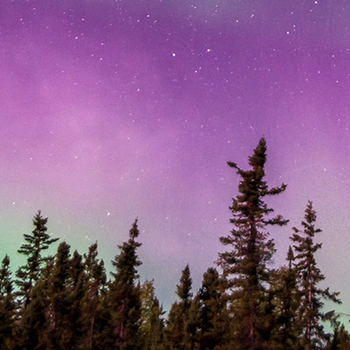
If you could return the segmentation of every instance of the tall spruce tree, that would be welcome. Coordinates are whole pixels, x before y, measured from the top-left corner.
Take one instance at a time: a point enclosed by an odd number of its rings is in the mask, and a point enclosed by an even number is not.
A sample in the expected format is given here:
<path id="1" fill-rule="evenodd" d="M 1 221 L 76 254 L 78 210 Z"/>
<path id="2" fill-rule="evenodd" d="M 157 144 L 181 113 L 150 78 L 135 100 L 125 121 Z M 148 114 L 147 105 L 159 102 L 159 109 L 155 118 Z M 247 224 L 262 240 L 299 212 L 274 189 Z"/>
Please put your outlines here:
<path id="1" fill-rule="evenodd" d="M 50 312 L 47 288 L 47 281 L 41 280 L 36 282 L 31 291 L 30 296 L 31 301 L 22 312 L 21 317 L 16 328 L 16 340 L 14 350 L 29 350 L 36 349 L 41 350 L 52 349 L 50 339 L 49 341 L 50 321 Z"/>
<path id="2" fill-rule="evenodd" d="M 88 254 L 84 254 L 85 278 L 84 284 L 85 294 L 82 301 L 82 309 L 83 314 L 82 319 L 84 332 L 86 336 L 83 342 L 84 346 L 84 349 L 90 349 L 96 348 L 95 339 L 97 337 L 96 324 L 96 316 L 98 312 L 98 308 L 100 303 L 100 296 L 106 285 L 106 274 L 103 260 L 97 259 L 98 252 L 97 249 L 97 242 L 90 246 Z"/>
<path id="3" fill-rule="evenodd" d="M 15 320 L 16 305 L 15 301 L 15 297 L 13 289 L 13 282 L 11 277 L 10 264 L 10 258 L 6 255 L 2 262 L 0 273 L 0 349 L 6 350 L 11 348 L 13 340 L 13 328 Z"/>
<path id="4" fill-rule="evenodd" d="M 86 337 L 86 333 L 83 326 L 83 301 L 87 291 L 85 283 L 86 277 L 82 256 L 76 251 L 74 251 L 73 256 L 70 261 L 69 274 L 69 278 L 67 288 L 67 297 L 66 302 L 68 314 L 67 315 L 67 328 L 71 331 L 68 346 L 66 344 L 65 348 L 75 349 L 83 343 Z"/>
<path id="5" fill-rule="evenodd" d="M 48 303 L 45 313 L 47 321 L 46 326 L 50 346 L 46 347 L 53 349 L 75 349 L 81 344 L 85 334 L 82 322 L 82 301 L 85 295 L 84 280 L 84 266 L 82 262 L 82 256 L 76 251 L 70 257 L 70 246 L 65 242 L 60 242 L 52 269 L 47 282 L 46 292 Z"/>
<path id="6" fill-rule="evenodd" d="M 16 283 L 18 285 L 19 289 L 18 295 L 23 299 L 23 307 L 26 308 L 30 300 L 30 294 L 34 285 L 40 278 L 44 268 L 50 257 L 45 257 L 42 255 L 43 251 L 48 249 L 51 245 L 59 239 L 57 238 L 52 238 L 47 232 L 47 224 L 48 218 L 44 218 L 39 209 L 33 220 L 34 229 L 31 234 L 24 234 L 24 239 L 27 243 L 23 243 L 17 253 L 24 254 L 27 258 L 27 263 L 19 268 L 16 274 L 17 278 Z"/>
<path id="7" fill-rule="evenodd" d="M 322 247 L 322 243 L 315 243 L 315 235 L 321 232 L 321 229 L 315 227 L 316 217 L 316 213 L 310 200 L 305 211 L 304 222 L 302 220 L 303 232 L 294 227 L 294 233 L 291 238 L 294 243 L 295 257 L 295 266 L 297 270 L 299 285 L 299 307 L 297 312 L 298 320 L 302 326 L 303 334 L 301 338 L 301 344 L 303 349 L 312 350 L 322 348 L 330 336 L 326 333 L 322 324 L 323 321 L 330 321 L 334 320 L 334 312 L 332 311 L 325 313 L 323 309 L 324 304 L 323 300 L 328 300 L 340 304 L 341 302 L 337 297 L 339 293 L 330 292 L 329 288 L 323 289 L 319 287 L 319 283 L 325 279 L 325 278 L 316 264 L 315 253 Z"/>
<path id="8" fill-rule="evenodd" d="M 50 336 L 50 340 L 53 349 L 70 348 L 73 329 L 70 328 L 69 315 L 71 303 L 69 299 L 70 289 L 71 266 L 70 253 L 70 246 L 64 241 L 59 244 L 52 272 L 51 273 L 48 286 L 48 294 L 50 301 L 50 312 L 49 310 L 50 320 L 48 326 Z"/>
<path id="9" fill-rule="evenodd" d="M 279 215 L 273 218 L 268 217 L 274 210 L 268 207 L 264 201 L 265 197 L 277 195 L 286 190 L 286 185 L 283 184 L 279 187 L 269 189 L 265 180 L 266 146 L 265 138 L 261 138 L 258 144 L 249 160 L 250 170 L 243 170 L 232 162 L 228 162 L 229 166 L 235 169 L 237 173 L 241 178 L 238 189 L 239 193 L 237 197 L 233 198 L 233 202 L 230 208 L 233 216 L 230 221 L 235 227 L 229 236 L 219 238 L 225 246 L 230 246 L 231 250 L 219 254 L 218 264 L 223 268 L 224 273 L 229 279 L 232 301 L 231 305 L 235 320 L 235 348 L 241 350 L 248 350 L 263 349 L 269 337 L 269 331 L 268 316 L 266 311 L 268 307 L 269 299 L 267 291 L 269 286 L 270 274 L 267 265 L 275 252 L 274 243 L 266 229 L 268 225 L 284 225 L 288 222 Z"/>
<path id="10" fill-rule="evenodd" d="M 188 264 L 181 273 L 180 283 L 177 286 L 176 294 L 178 295 L 180 301 L 176 301 L 171 307 L 168 317 L 168 321 L 166 331 L 168 347 L 172 350 L 184 350 L 192 348 L 192 338 L 188 328 L 189 313 L 192 301 L 192 295 L 191 291 L 192 287 L 192 279 L 190 275 L 190 269 Z"/>
<path id="11" fill-rule="evenodd" d="M 198 349 L 203 350 L 212 350 L 219 346 L 223 346 L 227 340 L 226 336 L 228 332 L 230 319 L 227 307 L 227 296 L 224 292 L 225 281 L 220 277 L 218 271 L 214 268 L 208 268 L 203 277 L 202 285 L 197 295 L 199 302 L 199 322 L 198 326 L 199 330 L 199 345 Z"/>
<path id="12" fill-rule="evenodd" d="M 122 350 L 136 350 L 141 348 L 140 325 L 141 327 L 141 310 L 140 285 L 138 281 L 139 277 L 137 269 L 142 263 L 139 259 L 137 253 L 137 249 L 141 246 L 140 242 L 136 241 L 139 235 L 137 220 L 136 219 L 129 232 L 129 240 L 120 246 L 120 252 L 112 262 L 117 271 L 111 274 L 115 279 L 110 283 L 109 304 L 112 311 L 112 322 L 111 326 L 114 339 L 114 348 Z"/>
<path id="13" fill-rule="evenodd" d="M 297 271 L 293 265 L 294 259 L 293 251 L 291 246 L 289 246 L 287 257 L 288 265 L 282 267 L 274 272 L 272 276 L 272 292 L 274 297 L 273 301 L 274 305 L 275 320 L 273 336 L 273 350 L 296 350 L 300 348 L 298 339 L 301 331 L 299 323 L 296 314 L 299 304 L 299 294 L 297 286 Z"/>

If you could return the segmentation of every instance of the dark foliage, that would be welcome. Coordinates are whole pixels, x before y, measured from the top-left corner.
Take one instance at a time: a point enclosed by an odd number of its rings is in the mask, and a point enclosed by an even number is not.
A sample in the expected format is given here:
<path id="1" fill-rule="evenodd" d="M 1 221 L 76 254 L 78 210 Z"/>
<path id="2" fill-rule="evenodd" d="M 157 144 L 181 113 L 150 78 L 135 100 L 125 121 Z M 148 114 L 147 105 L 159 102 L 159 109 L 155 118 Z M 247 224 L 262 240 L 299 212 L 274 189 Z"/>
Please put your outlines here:
<path id="1" fill-rule="evenodd" d="M 98 258 L 98 243 L 91 244 L 87 253 L 82 255 L 77 251 L 71 253 L 69 244 L 61 241 L 54 256 L 44 255 L 57 240 L 47 233 L 47 219 L 38 211 L 33 220 L 34 228 L 31 234 L 24 234 L 24 242 L 18 251 L 27 261 L 16 271 L 16 280 L 11 279 L 10 258 L 6 255 L 0 268 L 0 350 L 15 350 L 213 350 L 350 350 L 350 336 L 333 311 L 326 311 L 324 300 L 340 303 L 338 294 L 319 286 L 326 279 L 316 264 L 316 252 L 323 246 L 316 241 L 321 230 L 315 227 L 316 213 L 310 201 L 307 206 L 301 232 L 295 228 L 292 237 L 293 247 L 289 247 L 286 265 L 274 270 L 269 264 L 275 252 L 274 241 L 269 238 L 268 225 L 284 226 L 287 222 L 280 216 L 270 217 L 274 210 L 265 203 L 266 197 L 280 194 L 286 189 L 286 185 L 269 189 L 265 180 L 266 144 L 262 137 L 249 160 L 250 169 L 245 171 L 232 162 L 228 164 L 235 169 L 240 178 L 237 197 L 233 199 L 231 208 L 233 229 L 230 235 L 219 238 L 229 251 L 219 254 L 218 264 L 222 271 L 209 267 L 204 274 L 202 284 L 197 292 L 192 291 L 192 280 L 189 265 L 185 266 L 175 291 L 178 298 L 171 307 L 167 318 L 156 295 L 153 280 L 141 284 L 138 269 L 141 264 L 138 253 L 141 244 L 138 240 L 140 234 L 137 220 L 132 224 L 128 240 L 117 247 L 117 254 L 112 262 L 114 269 L 108 281 L 103 260 Z M 326 332 L 324 324 L 330 320 L 331 332 Z"/>
<path id="2" fill-rule="evenodd" d="M 234 226 L 231 235 L 219 238 L 225 246 L 231 247 L 229 251 L 219 254 L 218 264 L 222 267 L 228 279 L 231 299 L 230 304 L 234 320 L 234 330 L 235 348 L 244 350 L 267 349 L 272 329 L 272 322 L 271 318 L 272 308 L 269 290 L 271 278 L 271 274 L 267 265 L 270 261 L 275 251 L 273 240 L 269 238 L 269 234 L 266 229 L 268 225 L 286 225 L 288 221 L 283 219 L 280 215 L 273 218 L 268 217 L 274 210 L 265 203 L 265 197 L 277 195 L 283 192 L 287 186 L 283 184 L 279 187 L 269 189 L 265 180 L 266 143 L 263 137 L 249 159 L 250 170 L 242 170 L 233 162 L 228 163 L 230 167 L 234 168 L 241 179 L 238 188 L 239 193 L 230 207 L 232 214 L 231 222 Z"/>

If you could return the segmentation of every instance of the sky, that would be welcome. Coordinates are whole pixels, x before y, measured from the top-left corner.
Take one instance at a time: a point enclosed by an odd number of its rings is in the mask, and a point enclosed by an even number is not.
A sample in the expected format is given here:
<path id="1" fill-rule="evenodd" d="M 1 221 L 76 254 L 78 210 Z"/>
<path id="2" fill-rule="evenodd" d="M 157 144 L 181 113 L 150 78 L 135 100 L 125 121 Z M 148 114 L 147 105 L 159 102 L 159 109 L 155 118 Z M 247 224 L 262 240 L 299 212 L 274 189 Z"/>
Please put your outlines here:
<path id="1" fill-rule="evenodd" d="M 234 161 L 242 168 L 247 168 L 247 161 L 262 135 L 267 139 L 266 179 L 271 186 L 288 185 L 286 192 L 267 202 L 280 214 L 291 221 L 287 227 L 269 230 L 278 248 L 271 267 L 284 265 L 293 225 L 299 227 L 308 201 L 312 199 L 317 215 L 317 226 L 323 230 L 318 241 L 324 243 L 317 255 L 317 263 L 326 277 L 325 286 L 340 292 L 343 305 L 335 307 L 338 312 L 350 313 L 350 257 L 350 187 L 350 3 L 345 0 L 63 0 L 0 0 L 0 254 L 10 254 L 13 269 L 25 260 L 16 252 L 23 240 L 23 234 L 31 232 L 33 215 L 40 209 L 45 217 L 49 217 L 49 232 L 83 254 L 93 242 L 98 241 L 100 258 L 104 258 L 108 271 L 134 220 L 138 218 L 142 246 L 139 250 L 141 280 L 155 278 L 156 293 L 166 309 L 176 299 L 175 290 L 183 268 L 190 264 L 194 290 L 198 289 L 203 274 L 209 266 L 214 266 L 219 252 L 223 250 L 218 237 L 228 235 L 231 229 L 229 205 L 237 192 L 239 178 L 225 162 Z"/>

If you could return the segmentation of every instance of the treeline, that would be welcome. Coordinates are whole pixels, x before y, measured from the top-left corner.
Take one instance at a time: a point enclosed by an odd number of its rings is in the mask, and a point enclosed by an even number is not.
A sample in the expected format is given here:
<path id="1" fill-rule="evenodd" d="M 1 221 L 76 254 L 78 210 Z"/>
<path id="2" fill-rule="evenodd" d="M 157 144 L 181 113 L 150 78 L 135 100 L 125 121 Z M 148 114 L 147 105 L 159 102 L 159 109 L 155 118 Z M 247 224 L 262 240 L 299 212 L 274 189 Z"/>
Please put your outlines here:
<path id="1" fill-rule="evenodd" d="M 118 253 L 112 262 L 114 270 L 108 279 L 103 260 L 98 257 L 97 244 L 91 245 L 88 252 L 82 255 L 77 251 L 71 252 L 70 247 L 66 242 L 59 243 L 55 256 L 45 255 L 45 251 L 59 240 L 47 234 L 47 219 L 39 211 L 33 219 L 34 229 L 31 234 L 24 234 L 25 243 L 17 251 L 26 257 L 26 265 L 20 266 L 13 276 L 10 269 L 10 258 L 6 255 L 2 262 L 0 273 L 0 349 L 60 349 L 173 350 L 249 350 L 350 349 L 350 336 L 333 311 L 324 311 L 324 300 L 339 303 L 338 294 L 320 287 L 320 282 L 325 278 L 316 264 L 315 253 L 321 248 L 321 244 L 315 242 L 315 237 L 321 231 L 316 224 L 316 214 L 311 201 L 307 205 L 300 229 L 294 227 L 285 266 L 273 270 L 269 264 L 275 252 L 274 241 L 269 238 L 268 227 L 272 225 L 283 226 L 289 222 L 279 215 L 273 216 L 274 210 L 265 204 L 265 197 L 282 194 L 287 186 L 283 184 L 279 187 L 269 188 L 265 180 L 266 144 L 263 137 L 249 159 L 250 170 L 243 170 L 232 162 L 227 163 L 236 171 L 240 178 L 237 197 L 233 199 L 231 221 L 233 228 L 229 235 L 219 238 L 227 250 L 217 256 L 217 268 L 211 267 L 204 273 L 201 287 L 195 294 L 192 290 L 192 282 L 189 265 L 185 267 L 176 289 L 177 299 L 166 316 L 156 295 L 152 280 L 140 283 L 137 269 L 141 264 L 137 252 L 141 244 L 138 240 L 139 232 L 137 220 L 131 227 L 128 240 L 118 247 Z M 329 322 L 330 334 L 325 331 L 325 322 Z"/>

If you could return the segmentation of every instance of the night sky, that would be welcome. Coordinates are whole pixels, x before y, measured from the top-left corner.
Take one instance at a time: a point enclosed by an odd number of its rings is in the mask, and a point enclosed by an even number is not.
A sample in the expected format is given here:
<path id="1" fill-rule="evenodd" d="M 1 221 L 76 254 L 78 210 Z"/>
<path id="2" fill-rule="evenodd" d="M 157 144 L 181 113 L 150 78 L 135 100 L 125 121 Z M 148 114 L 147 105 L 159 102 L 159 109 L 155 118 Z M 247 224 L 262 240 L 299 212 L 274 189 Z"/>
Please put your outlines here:
<path id="1" fill-rule="evenodd" d="M 277 267 L 284 262 L 293 226 L 300 226 L 308 200 L 312 200 L 318 215 L 317 226 L 324 230 L 319 236 L 324 245 L 317 256 L 319 266 L 326 277 L 325 286 L 340 292 L 344 304 L 336 309 L 350 314 L 350 113 L 350 3 L 345 0 L 69 0 L 0 0 L 0 254 L 10 253 L 13 269 L 25 260 L 16 253 L 22 241 L 23 234 L 32 231 L 32 218 L 39 208 L 49 219 L 49 231 L 83 253 L 97 240 L 100 254 L 108 268 L 136 217 L 139 221 L 140 235 L 141 281 L 154 278 L 157 295 L 166 308 L 175 300 L 175 291 L 182 269 L 189 263 L 196 290 L 199 286 L 203 272 L 214 263 L 221 246 L 218 238 L 231 230 L 229 205 L 236 194 L 239 178 L 225 161 L 234 161 L 246 169 L 248 157 L 264 134 L 268 145 L 267 180 L 271 186 L 288 185 L 286 192 L 270 201 L 276 212 L 291 220 L 287 227 L 270 230 L 278 249 L 272 266 Z"/>

